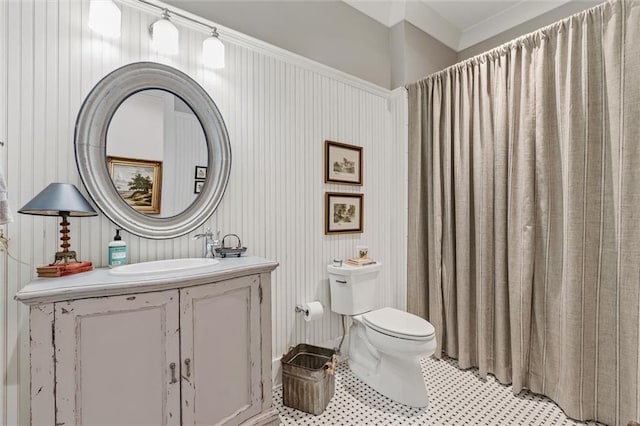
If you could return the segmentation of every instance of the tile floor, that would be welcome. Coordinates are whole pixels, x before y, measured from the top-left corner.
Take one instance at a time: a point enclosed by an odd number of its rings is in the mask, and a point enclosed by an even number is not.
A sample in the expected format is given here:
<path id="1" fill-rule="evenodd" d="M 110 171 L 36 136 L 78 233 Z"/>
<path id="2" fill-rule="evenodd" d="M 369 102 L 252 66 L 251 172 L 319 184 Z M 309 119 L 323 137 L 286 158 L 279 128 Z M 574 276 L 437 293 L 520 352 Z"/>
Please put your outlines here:
<path id="1" fill-rule="evenodd" d="M 555 403 L 545 397 L 526 392 L 514 396 L 510 387 L 502 385 L 491 376 L 486 381 L 482 380 L 474 369 L 464 371 L 457 368 L 456 361 L 451 359 L 439 360 L 429 358 L 422 361 L 423 372 L 429 391 L 430 404 L 426 410 L 407 407 L 397 403 L 376 392 L 360 381 L 350 372 L 346 363 L 341 363 L 336 371 L 336 381 L 334 397 L 323 414 L 316 416 L 282 406 L 282 388 L 273 393 L 275 404 L 279 411 L 282 424 L 287 425 L 488 425 L 599 425 L 594 422 L 581 423 L 569 419 Z M 439 389 L 439 393 L 432 390 Z"/>

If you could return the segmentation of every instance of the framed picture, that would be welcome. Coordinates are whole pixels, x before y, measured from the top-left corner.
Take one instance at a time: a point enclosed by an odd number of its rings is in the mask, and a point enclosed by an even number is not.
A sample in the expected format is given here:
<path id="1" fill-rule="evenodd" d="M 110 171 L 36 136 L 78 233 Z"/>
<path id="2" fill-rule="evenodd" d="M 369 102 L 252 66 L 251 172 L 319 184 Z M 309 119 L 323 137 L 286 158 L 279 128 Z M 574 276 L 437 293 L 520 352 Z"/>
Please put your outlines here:
<path id="1" fill-rule="evenodd" d="M 327 192 L 325 195 L 325 235 L 343 233 L 363 233 L 363 222 L 364 194 L 359 194 L 347 193 Z"/>
<path id="2" fill-rule="evenodd" d="M 332 183 L 354 185 L 363 185 L 362 151 L 362 147 L 327 140 L 325 143 L 325 183 Z"/>
<path id="3" fill-rule="evenodd" d="M 200 180 L 205 180 L 207 177 L 207 167 L 205 166 L 195 166 L 195 179 Z"/>
<path id="4" fill-rule="evenodd" d="M 203 180 L 196 180 L 194 183 L 194 194 L 200 194 L 205 183 L 205 181 Z"/>
<path id="5" fill-rule="evenodd" d="M 108 156 L 107 159 L 108 168 L 110 176 L 115 187 L 120 196 L 133 208 L 145 214 L 160 214 L 160 208 L 162 177 L 162 162 Z"/>

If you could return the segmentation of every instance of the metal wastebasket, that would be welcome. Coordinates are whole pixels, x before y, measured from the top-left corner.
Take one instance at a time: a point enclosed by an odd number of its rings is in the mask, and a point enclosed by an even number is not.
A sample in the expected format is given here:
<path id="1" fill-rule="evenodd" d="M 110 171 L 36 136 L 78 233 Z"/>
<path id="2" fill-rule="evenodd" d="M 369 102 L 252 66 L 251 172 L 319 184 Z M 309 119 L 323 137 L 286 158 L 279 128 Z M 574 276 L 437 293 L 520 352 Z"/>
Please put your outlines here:
<path id="1" fill-rule="evenodd" d="M 315 415 L 321 414 L 326 408 L 333 396 L 335 387 L 334 372 L 337 362 L 337 358 L 334 350 L 306 344 L 300 344 L 291 348 L 281 359 L 283 383 L 283 405 Z"/>

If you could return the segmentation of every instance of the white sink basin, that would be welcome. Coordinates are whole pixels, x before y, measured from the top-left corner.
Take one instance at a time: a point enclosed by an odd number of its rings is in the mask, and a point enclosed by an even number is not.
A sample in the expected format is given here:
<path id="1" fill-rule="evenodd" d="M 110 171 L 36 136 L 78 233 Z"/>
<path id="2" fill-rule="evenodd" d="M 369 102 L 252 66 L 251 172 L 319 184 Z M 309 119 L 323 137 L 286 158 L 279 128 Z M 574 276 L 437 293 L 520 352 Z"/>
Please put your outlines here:
<path id="1" fill-rule="evenodd" d="M 166 273 L 186 272 L 206 268 L 219 263 L 219 260 L 211 258 L 182 258 L 180 259 L 171 259 L 138 263 L 119 266 L 109 270 L 110 275 L 125 276 L 150 275 L 156 275 Z"/>

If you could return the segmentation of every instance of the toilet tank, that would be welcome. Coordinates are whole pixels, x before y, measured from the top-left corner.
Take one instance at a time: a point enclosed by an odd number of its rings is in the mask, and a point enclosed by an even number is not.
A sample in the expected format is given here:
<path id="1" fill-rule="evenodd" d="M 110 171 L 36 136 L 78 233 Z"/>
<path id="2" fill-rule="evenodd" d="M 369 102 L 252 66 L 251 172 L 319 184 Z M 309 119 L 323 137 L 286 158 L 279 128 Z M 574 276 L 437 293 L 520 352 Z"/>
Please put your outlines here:
<path id="1" fill-rule="evenodd" d="M 377 279 L 378 273 L 381 268 L 381 263 L 371 264 L 373 265 L 359 266 L 351 266 L 347 265 L 341 266 L 328 265 L 328 269 L 330 282 L 331 306 L 331 311 L 341 314 L 350 315 L 355 315 L 370 311 L 376 308 L 377 300 Z"/>

